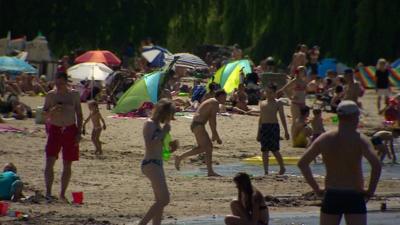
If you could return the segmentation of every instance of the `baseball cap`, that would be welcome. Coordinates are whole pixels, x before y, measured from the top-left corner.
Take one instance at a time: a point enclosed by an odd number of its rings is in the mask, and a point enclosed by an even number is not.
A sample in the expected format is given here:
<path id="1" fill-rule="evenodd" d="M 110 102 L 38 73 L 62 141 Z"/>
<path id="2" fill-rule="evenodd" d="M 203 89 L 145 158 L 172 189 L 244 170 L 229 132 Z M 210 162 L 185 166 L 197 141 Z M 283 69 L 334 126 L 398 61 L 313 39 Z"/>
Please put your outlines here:
<path id="1" fill-rule="evenodd" d="M 359 114 L 360 112 L 358 105 L 353 101 L 349 100 L 344 100 L 342 101 L 341 101 L 337 108 L 337 114 L 340 115 L 348 115 Z"/>

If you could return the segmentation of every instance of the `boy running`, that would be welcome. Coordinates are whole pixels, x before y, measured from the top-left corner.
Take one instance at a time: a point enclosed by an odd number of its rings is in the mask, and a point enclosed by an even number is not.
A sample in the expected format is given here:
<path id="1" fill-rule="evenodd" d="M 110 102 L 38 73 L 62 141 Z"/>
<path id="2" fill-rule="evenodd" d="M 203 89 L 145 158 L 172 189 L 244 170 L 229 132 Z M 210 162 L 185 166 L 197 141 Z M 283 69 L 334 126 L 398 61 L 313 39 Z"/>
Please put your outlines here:
<path id="1" fill-rule="evenodd" d="M 97 155 L 101 155 L 103 154 L 102 149 L 102 144 L 100 140 L 100 136 L 103 129 L 105 130 L 106 129 L 106 125 L 104 120 L 99 110 L 97 102 L 93 100 L 92 100 L 88 102 L 88 106 L 90 111 L 88 118 L 84 121 L 82 134 L 83 133 L 85 136 L 85 127 L 89 120 L 91 120 L 93 125 L 91 137 L 92 141 L 95 146 L 95 154 Z M 100 126 L 102 122 L 103 126 Z"/>

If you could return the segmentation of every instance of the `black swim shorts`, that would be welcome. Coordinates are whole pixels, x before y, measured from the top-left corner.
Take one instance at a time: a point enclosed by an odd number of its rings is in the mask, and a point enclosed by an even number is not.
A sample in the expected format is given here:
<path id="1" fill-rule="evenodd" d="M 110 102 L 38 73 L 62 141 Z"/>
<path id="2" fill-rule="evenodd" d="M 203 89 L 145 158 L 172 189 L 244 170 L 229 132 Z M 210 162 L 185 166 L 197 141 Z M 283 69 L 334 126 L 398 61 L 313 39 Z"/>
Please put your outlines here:
<path id="1" fill-rule="evenodd" d="M 321 212 L 328 214 L 333 214 L 337 215 L 346 214 L 366 214 L 366 210 L 365 195 L 355 190 L 345 190 L 331 189 L 327 189 L 325 193 L 324 198 L 322 203 Z"/>

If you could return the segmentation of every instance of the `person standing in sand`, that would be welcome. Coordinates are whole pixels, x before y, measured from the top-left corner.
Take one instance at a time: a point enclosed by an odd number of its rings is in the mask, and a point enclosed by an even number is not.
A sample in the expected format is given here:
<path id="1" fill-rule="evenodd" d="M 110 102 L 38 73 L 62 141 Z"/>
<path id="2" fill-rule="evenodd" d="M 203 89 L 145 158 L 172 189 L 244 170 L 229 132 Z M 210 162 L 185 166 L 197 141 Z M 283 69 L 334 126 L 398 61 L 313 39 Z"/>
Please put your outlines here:
<path id="1" fill-rule="evenodd" d="M 363 92 L 360 83 L 356 82 L 354 79 L 354 74 L 352 69 L 348 69 L 343 73 L 345 73 L 344 76 L 345 81 L 344 100 L 350 100 L 356 103 L 357 103 L 357 105 L 361 107 L 361 102 L 357 101 L 359 100 L 357 99 L 363 95 Z"/>
<path id="2" fill-rule="evenodd" d="M 217 131 L 216 117 L 219 110 L 219 104 L 225 105 L 227 95 L 224 90 L 217 90 L 214 98 L 211 98 L 201 103 L 194 116 L 190 127 L 196 139 L 198 146 L 180 155 L 176 156 L 175 161 L 175 166 L 178 171 L 180 168 L 180 162 L 184 159 L 190 156 L 196 155 L 204 152 L 207 166 L 208 176 L 221 176 L 215 172 L 212 167 L 212 156 L 213 146 L 212 141 L 216 141 L 218 144 L 222 144 L 222 142 Z M 209 123 L 212 134 L 211 140 L 205 126 L 208 121 Z"/>
<path id="3" fill-rule="evenodd" d="M 291 135 L 293 138 L 293 134 L 294 124 L 297 119 L 300 115 L 300 110 L 306 106 L 306 92 L 307 84 L 305 80 L 306 76 L 306 70 L 304 66 L 299 66 L 296 71 L 295 76 L 296 77 L 278 91 L 277 94 L 279 96 L 283 93 L 288 92 L 288 95 L 291 100 L 291 104 L 290 107 L 292 119 Z"/>
<path id="4" fill-rule="evenodd" d="M 61 185 L 60 200 L 67 201 L 65 194 L 67 188 L 71 177 L 71 170 L 72 162 L 79 160 L 79 143 L 81 138 L 82 118 L 82 110 L 81 108 L 79 92 L 73 90 L 68 87 L 68 77 L 66 73 L 62 72 L 57 72 L 55 80 L 55 89 L 49 92 L 46 96 L 43 111 L 46 118 L 46 129 L 48 136 L 47 142 L 45 150 L 46 156 L 45 173 L 44 171 L 46 187 L 46 198 L 50 201 L 56 199 L 51 194 L 54 177 L 54 173 L 53 169 L 59 153 L 62 148 L 63 162 L 63 169 L 61 179 Z"/>
<path id="5" fill-rule="evenodd" d="M 239 173 L 235 175 L 233 180 L 238 190 L 238 198 L 230 203 L 232 215 L 225 216 L 225 224 L 228 225 L 269 225 L 269 211 L 264 198 L 263 194 L 255 187 L 251 183 L 249 175 L 245 173 Z"/>
<path id="6" fill-rule="evenodd" d="M 319 137 L 316 141 L 312 143 L 308 150 L 297 163 L 305 179 L 317 195 L 323 196 L 320 219 L 320 225 L 339 225 L 343 214 L 348 225 L 360 224 L 367 225 L 366 208 L 366 202 L 374 195 L 381 173 L 381 165 L 379 160 L 373 152 L 368 139 L 357 131 L 359 120 L 360 111 L 356 103 L 352 101 L 345 100 L 340 103 L 337 110 L 339 121 L 338 130 L 326 132 Z M 313 176 L 309 164 L 321 153 L 326 170 L 325 185 L 325 190 L 322 190 Z M 371 166 L 371 174 L 368 189 L 364 191 L 364 181 L 362 167 L 362 157 L 366 158 Z"/>
<path id="7" fill-rule="evenodd" d="M 141 164 L 142 173 L 150 180 L 155 197 L 155 202 L 149 209 L 138 225 L 146 225 L 151 219 L 154 225 L 160 225 L 164 208 L 169 204 L 170 199 L 170 195 L 166 181 L 163 166 L 162 156 L 163 148 L 163 140 L 170 131 L 171 129 L 170 122 L 174 115 L 176 107 L 172 101 L 164 98 L 159 101 L 154 107 L 151 118 L 144 123 L 143 134 L 145 145 L 145 154 Z M 171 152 L 173 152 L 177 149 L 178 145 L 176 140 L 170 143 Z M 164 124 L 161 128 L 161 123 Z"/>
<path id="8" fill-rule="evenodd" d="M 90 100 L 88 103 L 88 108 L 89 106 L 90 113 L 86 120 L 84 121 L 83 126 L 82 132 L 84 136 L 86 134 L 86 130 L 85 127 L 89 120 L 91 120 L 93 126 L 91 135 L 91 139 L 93 143 L 95 146 L 95 155 L 102 155 L 103 153 L 102 148 L 102 144 L 100 140 L 100 136 L 103 129 L 105 130 L 106 129 L 106 125 L 104 120 L 99 110 L 98 103 L 94 100 Z M 101 124 L 102 122 L 103 126 Z"/>
<path id="9" fill-rule="evenodd" d="M 283 160 L 282 156 L 279 151 L 280 132 L 277 114 L 279 112 L 280 119 L 283 127 L 285 131 L 285 137 L 288 141 L 289 135 L 284 112 L 283 103 L 276 100 L 276 93 L 277 87 L 274 83 L 267 86 L 266 92 L 267 100 L 262 101 L 260 104 L 260 114 L 258 127 L 257 140 L 261 143 L 261 147 L 263 163 L 265 175 L 269 174 L 268 173 L 269 161 L 269 151 L 271 151 L 279 164 L 280 168 L 279 175 L 283 175 L 285 173 L 285 169 Z"/>

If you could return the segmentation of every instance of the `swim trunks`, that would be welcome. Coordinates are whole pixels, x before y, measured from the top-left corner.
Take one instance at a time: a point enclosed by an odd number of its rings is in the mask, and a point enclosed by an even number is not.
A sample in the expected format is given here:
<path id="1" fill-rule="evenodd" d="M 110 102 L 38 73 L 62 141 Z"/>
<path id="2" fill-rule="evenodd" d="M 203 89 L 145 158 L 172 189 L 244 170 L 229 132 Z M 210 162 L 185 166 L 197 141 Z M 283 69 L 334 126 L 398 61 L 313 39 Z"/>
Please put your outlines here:
<path id="1" fill-rule="evenodd" d="M 366 210 L 365 195 L 355 190 L 327 189 L 325 193 L 324 198 L 322 202 L 321 212 L 328 214 L 333 214 L 337 215 L 346 214 L 366 214 Z"/>
<path id="2" fill-rule="evenodd" d="M 205 126 L 205 123 L 197 121 L 195 121 L 193 120 L 190 127 L 192 132 L 193 132 L 196 127 L 199 126 Z"/>
<path id="3" fill-rule="evenodd" d="M 54 157 L 58 158 L 58 154 L 62 148 L 62 152 L 63 160 L 70 161 L 75 161 L 79 160 L 79 143 L 76 143 L 76 137 L 79 131 L 75 124 L 69 126 L 63 127 L 58 126 L 50 124 L 46 124 L 46 128 L 48 135 L 47 143 L 45 150 L 47 157 Z"/>
<path id="4" fill-rule="evenodd" d="M 372 136 L 371 141 L 374 146 L 378 146 L 383 144 L 383 140 L 379 137 L 375 136 L 377 137 L 373 137 Z"/>
<path id="5" fill-rule="evenodd" d="M 154 164 L 158 166 L 162 166 L 163 164 L 162 160 L 156 159 L 143 159 L 141 162 L 141 167 L 145 166 L 149 164 Z"/>
<path id="6" fill-rule="evenodd" d="M 277 123 L 263 123 L 265 124 L 261 124 L 260 131 L 260 137 L 261 137 L 260 141 L 261 147 L 261 151 L 273 151 L 271 152 L 279 151 L 280 147 L 279 143 L 280 139 L 280 133 L 279 124 Z"/>

